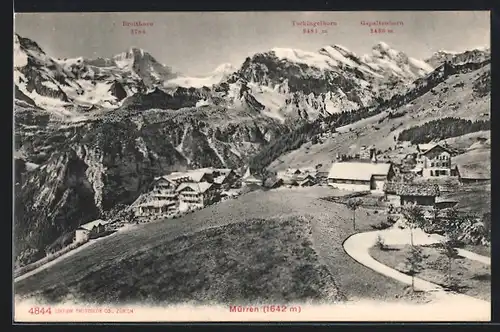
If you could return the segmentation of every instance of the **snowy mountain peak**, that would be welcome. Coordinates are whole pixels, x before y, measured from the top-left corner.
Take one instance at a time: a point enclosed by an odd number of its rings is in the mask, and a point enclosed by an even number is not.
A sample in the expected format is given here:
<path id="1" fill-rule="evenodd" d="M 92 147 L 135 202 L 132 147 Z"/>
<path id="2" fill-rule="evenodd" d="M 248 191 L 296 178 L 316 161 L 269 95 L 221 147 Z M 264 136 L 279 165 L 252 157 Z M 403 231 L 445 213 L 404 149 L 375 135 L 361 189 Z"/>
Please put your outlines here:
<path id="1" fill-rule="evenodd" d="M 350 50 L 346 47 L 342 45 L 338 44 L 335 44 L 331 46 L 331 47 L 345 56 L 352 56 L 357 57 L 355 53 Z"/>
<path id="2" fill-rule="evenodd" d="M 33 51 L 39 53 L 45 54 L 44 52 L 38 44 L 34 41 L 28 38 L 23 37 L 16 33 L 14 37 L 14 44 L 18 46 L 26 51 Z"/>
<path id="3" fill-rule="evenodd" d="M 238 70 L 232 64 L 228 63 L 223 63 L 216 68 L 213 72 L 206 76 L 196 77 L 182 76 L 180 75 L 172 79 L 165 82 L 164 86 L 168 88 L 180 86 L 181 87 L 189 88 L 191 87 L 195 88 L 210 87 L 220 83 L 226 79 L 232 74 Z"/>
<path id="4" fill-rule="evenodd" d="M 217 73 L 229 74 L 234 72 L 238 69 L 230 63 L 224 63 L 220 65 L 214 70 L 214 74 Z"/>
<path id="5" fill-rule="evenodd" d="M 375 49 L 387 51 L 391 49 L 391 47 L 386 43 L 382 41 L 378 42 L 375 46 L 374 44 L 373 49 Z"/>
<path id="6" fill-rule="evenodd" d="M 488 47 L 477 47 L 472 49 L 461 52 L 445 50 L 440 50 L 432 54 L 433 55 L 424 61 L 434 68 L 436 68 L 445 62 L 450 62 L 454 64 L 460 64 L 474 62 L 476 63 L 484 61 L 491 57 L 490 48 Z"/>
<path id="7" fill-rule="evenodd" d="M 407 59 L 407 55 L 402 52 L 398 50 L 391 48 L 387 43 L 383 42 L 378 43 L 372 47 L 372 55 L 378 58 L 387 58 L 398 61 L 406 61 Z"/>

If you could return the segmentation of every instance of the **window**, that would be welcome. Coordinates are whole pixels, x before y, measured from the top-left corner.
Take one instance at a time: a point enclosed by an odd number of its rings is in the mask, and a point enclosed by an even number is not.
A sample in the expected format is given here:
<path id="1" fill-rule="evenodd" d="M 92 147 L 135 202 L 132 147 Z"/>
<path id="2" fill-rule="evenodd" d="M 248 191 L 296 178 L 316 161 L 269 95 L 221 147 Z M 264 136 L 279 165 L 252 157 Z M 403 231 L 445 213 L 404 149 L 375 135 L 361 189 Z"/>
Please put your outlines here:
<path id="1" fill-rule="evenodd" d="M 430 176 L 434 176 L 434 171 L 431 170 L 430 172 Z"/>
<path id="2" fill-rule="evenodd" d="M 434 167 L 435 163 L 433 161 L 431 164 L 431 167 Z"/>

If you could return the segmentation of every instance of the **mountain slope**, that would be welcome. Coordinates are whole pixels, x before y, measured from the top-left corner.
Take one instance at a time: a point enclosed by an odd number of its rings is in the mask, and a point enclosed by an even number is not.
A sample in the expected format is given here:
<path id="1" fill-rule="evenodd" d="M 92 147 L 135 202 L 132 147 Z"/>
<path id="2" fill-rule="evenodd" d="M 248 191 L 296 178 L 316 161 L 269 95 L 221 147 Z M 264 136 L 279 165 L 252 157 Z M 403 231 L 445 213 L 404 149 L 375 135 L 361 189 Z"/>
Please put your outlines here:
<path id="1" fill-rule="evenodd" d="M 229 112 L 223 108 L 183 108 L 177 111 L 119 109 L 102 115 L 96 119 L 64 123 L 51 121 L 46 113 L 28 108 L 17 107 L 15 141 L 20 163 L 38 166 L 32 170 L 17 168 L 19 183 L 16 187 L 16 225 L 15 236 L 17 245 L 16 254 L 18 264 L 27 263 L 43 255 L 45 249 L 60 235 L 73 230 L 80 224 L 96 218 L 119 204 L 131 204 L 146 188 L 154 177 L 189 168 L 214 166 L 236 168 L 246 163 L 248 157 L 256 153 L 260 147 L 289 129 L 285 126 L 249 111 Z"/>
<path id="2" fill-rule="evenodd" d="M 433 67 L 437 67 L 441 65 L 446 62 L 450 62 L 453 64 L 461 64 L 474 62 L 475 63 L 479 63 L 484 61 L 490 59 L 491 55 L 491 49 L 487 48 L 480 49 L 468 50 L 464 52 L 452 52 L 441 50 L 435 53 L 429 58 L 424 61 Z"/>
<path id="3" fill-rule="evenodd" d="M 362 145 L 369 146 L 374 144 L 378 150 L 385 151 L 389 149 L 393 150 L 397 143 L 395 139 L 402 130 L 436 119 L 447 117 L 456 117 L 473 120 L 489 120 L 490 110 L 490 104 L 489 85 L 483 84 L 485 77 L 490 77 L 490 69 L 489 60 L 479 64 L 471 63 L 453 66 L 442 65 L 425 78 L 417 80 L 403 95 L 396 95 L 388 101 L 380 104 L 377 108 L 368 109 L 365 113 L 358 111 L 351 114 L 347 113 L 343 116 L 333 116 L 319 122 L 305 131 L 296 149 L 279 148 L 280 140 L 271 144 L 255 157 L 252 162 L 257 170 L 265 164 L 264 160 L 269 160 L 269 169 L 273 171 L 289 167 L 313 166 L 319 164 L 328 169 L 337 154 L 357 153 Z M 478 93 L 478 85 L 482 86 L 482 93 Z M 364 118 L 360 122 L 360 115 Z"/>

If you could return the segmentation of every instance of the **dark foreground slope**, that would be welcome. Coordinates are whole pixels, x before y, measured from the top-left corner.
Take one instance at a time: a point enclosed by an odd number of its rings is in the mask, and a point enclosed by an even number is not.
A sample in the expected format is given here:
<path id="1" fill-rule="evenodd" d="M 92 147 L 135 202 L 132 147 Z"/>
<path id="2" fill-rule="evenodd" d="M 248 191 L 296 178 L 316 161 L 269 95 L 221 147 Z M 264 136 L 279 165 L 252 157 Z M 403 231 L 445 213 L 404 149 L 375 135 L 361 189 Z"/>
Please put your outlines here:
<path id="1" fill-rule="evenodd" d="M 69 299 L 84 301 L 145 303 L 149 301 L 161 304 L 187 301 L 204 302 L 266 301 L 271 302 L 310 300 L 334 301 L 359 298 L 392 299 L 402 292 L 403 286 L 362 266 L 350 258 L 343 250 L 342 243 L 352 233 L 351 212 L 343 206 L 318 199 L 333 193 L 327 188 L 313 188 L 293 190 L 284 189 L 249 193 L 236 200 L 230 200 L 180 218 L 161 222 L 139 225 L 129 231 L 121 232 L 96 243 L 40 272 L 15 283 L 15 295 L 21 297 L 37 297 L 43 302 L 62 301 Z M 371 225 L 380 222 L 384 217 L 360 209 L 357 213 L 358 228 L 362 231 L 372 229 Z"/>

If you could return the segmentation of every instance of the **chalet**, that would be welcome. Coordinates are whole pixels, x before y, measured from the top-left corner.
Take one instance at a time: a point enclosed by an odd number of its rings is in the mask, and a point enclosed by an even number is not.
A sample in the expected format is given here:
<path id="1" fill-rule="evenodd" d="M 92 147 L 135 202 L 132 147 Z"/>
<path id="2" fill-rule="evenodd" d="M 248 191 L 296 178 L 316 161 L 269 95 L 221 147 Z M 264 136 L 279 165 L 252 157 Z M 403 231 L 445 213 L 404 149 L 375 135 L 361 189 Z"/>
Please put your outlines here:
<path id="1" fill-rule="evenodd" d="M 473 169 L 466 167 L 461 167 L 459 168 L 458 169 L 458 178 L 461 184 L 478 183 L 480 183 L 487 182 L 491 180 L 491 173 L 489 170 L 485 169 Z"/>
<path id="2" fill-rule="evenodd" d="M 299 185 L 303 182 L 309 179 L 310 181 L 316 183 L 316 179 L 318 172 L 315 168 L 310 168 L 296 169 L 290 168 L 284 171 L 279 171 L 276 177 L 283 180 L 283 184 L 291 186 Z"/>
<path id="3" fill-rule="evenodd" d="M 213 176 L 211 171 L 207 171 L 207 169 L 195 169 L 197 170 L 192 170 L 185 172 L 174 172 L 166 176 L 169 180 L 174 182 L 178 185 L 182 183 L 191 182 L 199 183 L 202 182 L 209 182 L 209 183 L 213 182 Z"/>
<path id="4" fill-rule="evenodd" d="M 303 187 L 312 186 L 316 184 L 316 183 L 315 179 L 311 176 L 308 176 L 308 177 L 304 179 L 300 182 L 299 181 L 299 186 Z"/>
<path id="5" fill-rule="evenodd" d="M 214 171 L 213 176 L 213 183 L 218 185 L 219 186 L 224 189 L 228 189 L 234 186 L 236 181 L 237 177 L 233 170 L 227 169 L 221 169 L 223 170 L 218 170 Z"/>
<path id="6" fill-rule="evenodd" d="M 235 182 L 237 178 L 237 176 L 234 170 L 225 168 L 221 169 L 217 169 L 218 175 L 219 177 L 224 176 L 224 184 L 228 186 L 232 186 Z"/>
<path id="7" fill-rule="evenodd" d="M 274 189 L 279 187 L 283 185 L 284 184 L 283 179 L 279 178 L 267 178 L 264 182 L 264 187 L 268 188 L 269 189 Z"/>
<path id="8" fill-rule="evenodd" d="M 173 201 L 177 200 L 177 194 L 175 190 L 177 187 L 177 183 L 166 176 L 158 177 L 154 179 L 150 193 L 153 199 L 154 200 L 158 201 L 162 200 Z"/>
<path id="9" fill-rule="evenodd" d="M 327 184 L 328 178 L 328 171 L 318 171 L 317 174 L 316 178 L 317 182 L 323 184 Z"/>
<path id="10" fill-rule="evenodd" d="M 216 187 L 212 183 L 204 182 L 199 183 L 182 183 L 176 190 L 179 196 L 179 208 L 180 210 L 196 208 L 202 208 L 207 205 L 211 204 L 217 200 L 219 192 Z"/>
<path id="11" fill-rule="evenodd" d="M 359 158 L 362 159 L 367 159 L 369 160 L 373 158 L 376 153 L 376 150 L 374 146 L 373 145 L 369 147 L 363 146 L 362 146 L 359 153 Z"/>
<path id="12" fill-rule="evenodd" d="M 163 200 L 155 200 L 143 203 L 136 206 L 136 210 L 135 215 L 140 217 L 151 216 L 155 215 L 156 216 L 167 215 L 175 213 L 177 209 L 177 201 L 171 200 L 167 200 L 161 199 Z"/>
<path id="13" fill-rule="evenodd" d="M 333 164 L 328 175 L 328 185 L 338 189 L 354 191 L 365 191 L 372 190 L 376 192 L 382 192 L 383 190 L 384 183 L 391 180 L 395 175 L 393 168 L 392 163 L 384 163 L 357 161 L 340 161 Z"/>
<path id="14" fill-rule="evenodd" d="M 229 190 L 225 190 L 220 193 L 221 202 L 228 199 L 235 198 L 239 196 L 239 193 L 236 191 Z"/>
<path id="15" fill-rule="evenodd" d="M 455 207 L 458 203 L 458 201 L 451 199 L 436 197 L 435 206 L 436 208 L 441 210 L 443 209 L 447 209 Z"/>
<path id="16" fill-rule="evenodd" d="M 417 147 L 416 167 L 413 171 L 417 174 L 427 178 L 444 177 L 457 176 L 457 167 L 452 167 L 451 160 L 451 152 L 449 149 L 438 144 L 419 144 Z"/>
<path id="17" fill-rule="evenodd" d="M 277 173 L 277 177 L 282 178 L 300 175 L 301 173 L 300 169 L 299 169 L 290 168 L 285 170 L 279 171 Z"/>
<path id="18" fill-rule="evenodd" d="M 245 173 L 242 178 L 242 184 L 245 185 L 256 185 L 261 186 L 263 183 L 262 179 L 259 178 L 251 174 L 250 169 L 248 167 Z"/>
<path id="19" fill-rule="evenodd" d="M 221 187 L 227 188 L 229 187 L 231 183 L 229 181 L 228 177 L 225 175 L 219 175 L 213 179 L 213 183 L 218 185 Z"/>
<path id="20" fill-rule="evenodd" d="M 439 186 L 435 184 L 419 183 L 393 182 L 388 182 L 384 187 L 385 198 L 391 206 L 398 207 L 407 204 L 415 204 L 426 207 L 434 207 L 436 202 L 436 197 L 440 195 Z"/>
<path id="21" fill-rule="evenodd" d="M 104 234 L 106 230 L 106 226 L 109 222 L 99 219 L 98 219 L 82 225 L 81 225 L 76 229 L 74 238 L 72 242 L 79 243 L 88 241 L 89 239 L 98 237 Z"/>

